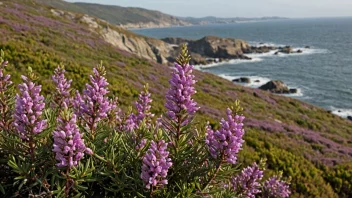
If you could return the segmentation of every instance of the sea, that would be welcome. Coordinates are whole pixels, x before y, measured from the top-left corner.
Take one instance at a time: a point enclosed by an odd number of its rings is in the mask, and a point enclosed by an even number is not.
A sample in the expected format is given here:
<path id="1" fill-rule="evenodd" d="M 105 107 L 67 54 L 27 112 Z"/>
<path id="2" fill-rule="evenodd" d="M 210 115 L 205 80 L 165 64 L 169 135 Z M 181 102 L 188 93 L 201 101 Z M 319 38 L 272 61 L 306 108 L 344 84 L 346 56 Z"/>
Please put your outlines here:
<path id="1" fill-rule="evenodd" d="M 352 116 L 352 17 L 350 18 L 324 18 L 294 19 L 274 20 L 270 21 L 227 24 L 217 24 L 194 26 L 161 28 L 151 29 L 135 29 L 133 31 L 139 34 L 157 38 L 174 37 L 179 37 L 193 39 L 198 39 L 210 35 L 228 38 L 234 38 L 246 40 L 252 45 L 291 46 L 296 50 L 300 49 L 304 52 L 300 54 L 286 54 L 274 55 L 275 51 L 263 54 L 253 54 L 249 55 L 253 60 L 232 60 L 228 62 L 203 66 L 196 66 L 196 68 L 202 71 L 212 73 L 226 79 L 231 80 L 241 77 L 249 77 L 252 83 L 241 85 L 256 88 L 271 80 L 281 80 L 291 88 L 297 88 L 299 93 L 286 95 L 329 110 L 342 117 Z M 306 49 L 305 46 L 310 46 L 310 49 Z"/>

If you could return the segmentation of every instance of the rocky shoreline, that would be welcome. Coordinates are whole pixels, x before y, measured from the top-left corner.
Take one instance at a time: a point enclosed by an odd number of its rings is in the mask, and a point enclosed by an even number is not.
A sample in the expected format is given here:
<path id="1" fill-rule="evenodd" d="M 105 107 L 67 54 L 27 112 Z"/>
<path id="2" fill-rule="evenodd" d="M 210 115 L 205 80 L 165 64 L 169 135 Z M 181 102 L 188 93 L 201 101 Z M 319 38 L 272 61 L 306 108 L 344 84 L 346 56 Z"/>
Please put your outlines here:
<path id="1" fill-rule="evenodd" d="M 269 80 L 271 81 L 267 82 L 257 88 L 259 89 L 273 93 L 280 94 L 294 94 L 298 93 L 298 89 L 296 88 L 289 88 L 283 81 L 279 80 Z M 250 78 L 248 77 L 239 77 L 241 78 L 236 78 L 232 80 L 232 82 L 237 83 L 248 84 L 252 83 Z M 257 83 L 260 83 L 260 80 L 256 80 L 253 82 Z"/>
<path id="2" fill-rule="evenodd" d="M 182 44 L 187 44 L 192 57 L 191 64 L 197 65 L 201 65 L 205 66 L 211 64 L 225 62 L 236 59 L 247 60 L 251 60 L 253 59 L 247 55 L 254 54 L 260 54 L 267 53 L 275 51 L 273 55 L 288 54 L 296 54 L 303 53 L 304 49 L 293 50 L 293 47 L 289 46 L 278 47 L 265 45 L 262 43 L 258 46 L 253 46 L 249 45 L 246 41 L 238 39 L 227 38 L 223 38 L 212 36 L 207 36 L 198 40 L 194 40 L 181 38 L 168 37 L 161 40 L 169 44 L 173 45 L 174 51 L 177 52 Z M 311 47 L 306 45 L 305 49 L 309 49 Z M 173 62 L 173 59 L 169 59 L 168 58 L 169 62 Z"/>

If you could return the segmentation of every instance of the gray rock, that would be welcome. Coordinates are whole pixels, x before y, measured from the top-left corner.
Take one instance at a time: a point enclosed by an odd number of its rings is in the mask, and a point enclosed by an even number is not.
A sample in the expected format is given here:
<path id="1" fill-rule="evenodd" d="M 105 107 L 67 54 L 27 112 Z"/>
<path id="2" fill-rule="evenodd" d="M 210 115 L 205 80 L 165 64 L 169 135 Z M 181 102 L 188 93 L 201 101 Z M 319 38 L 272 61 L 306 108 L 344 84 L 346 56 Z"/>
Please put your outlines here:
<path id="1" fill-rule="evenodd" d="M 273 93 L 278 93 L 285 94 L 290 93 L 290 91 L 286 84 L 285 85 L 282 81 L 278 80 L 272 80 L 258 88 L 260 89 L 272 92 Z"/>
<path id="2" fill-rule="evenodd" d="M 282 50 L 281 48 L 279 52 L 289 54 L 293 52 L 293 51 L 292 47 L 288 46 L 283 47 Z"/>
<path id="3" fill-rule="evenodd" d="M 290 89 L 289 88 L 289 92 L 292 94 L 299 92 L 298 91 L 298 89 L 294 88 Z"/>
<path id="4" fill-rule="evenodd" d="M 223 38 L 212 36 L 207 36 L 195 41 L 189 41 L 188 46 L 188 50 L 191 52 L 199 54 L 204 57 L 214 58 L 235 59 L 240 59 L 244 58 L 247 59 L 247 57 L 243 55 L 243 53 L 246 49 L 250 47 L 248 43 L 242 40 L 238 39 L 227 38 Z"/>
<path id="5" fill-rule="evenodd" d="M 251 82 L 250 78 L 246 77 L 242 77 L 240 78 L 239 78 L 232 80 L 233 82 L 246 83 L 250 83 Z"/>

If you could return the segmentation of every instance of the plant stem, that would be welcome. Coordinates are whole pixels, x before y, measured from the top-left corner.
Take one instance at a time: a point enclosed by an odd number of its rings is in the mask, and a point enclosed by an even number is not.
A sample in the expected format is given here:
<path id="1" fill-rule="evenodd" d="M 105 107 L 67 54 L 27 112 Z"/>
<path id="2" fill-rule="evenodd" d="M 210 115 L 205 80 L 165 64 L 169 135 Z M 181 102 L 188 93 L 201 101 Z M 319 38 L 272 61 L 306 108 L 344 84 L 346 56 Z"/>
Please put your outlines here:
<path id="1" fill-rule="evenodd" d="M 206 189 L 211 182 L 215 179 L 220 169 L 223 162 L 224 154 L 224 152 L 222 152 L 221 159 L 216 169 L 214 174 L 213 175 L 205 184 L 202 190 L 202 191 Z"/>
<path id="2" fill-rule="evenodd" d="M 152 198 L 153 196 L 153 186 L 151 186 L 150 193 L 149 197 Z"/>
<path id="3" fill-rule="evenodd" d="M 69 198 L 69 193 L 71 186 L 70 188 L 70 184 L 69 181 L 70 183 L 69 171 L 69 167 L 67 167 L 66 172 L 66 182 L 65 197 L 68 198 Z"/>
<path id="4" fill-rule="evenodd" d="M 181 123 L 182 125 L 181 120 L 181 115 L 178 115 L 177 120 L 177 134 L 176 138 L 177 136 L 177 141 L 179 141 L 179 140 L 181 133 L 180 135 L 181 131 L 180 132 L 181 128 Z"/>

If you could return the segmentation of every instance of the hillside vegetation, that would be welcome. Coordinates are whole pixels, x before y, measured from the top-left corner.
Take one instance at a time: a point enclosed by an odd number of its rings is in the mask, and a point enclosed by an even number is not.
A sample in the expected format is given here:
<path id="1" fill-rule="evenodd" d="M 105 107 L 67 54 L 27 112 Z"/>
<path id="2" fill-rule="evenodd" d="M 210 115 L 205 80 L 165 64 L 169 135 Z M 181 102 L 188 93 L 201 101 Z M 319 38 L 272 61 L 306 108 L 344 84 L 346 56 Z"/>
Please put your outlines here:
<path id="1" fill-rule="evenodd" d="M 268 159 L 268 168 L 274 173 L 279 170 L 283 170 L 283 175 L 291 178 L 292 197 L 352 197 L 352 123 L 330 113 L 325 110 L 297 100 L 271 94 L 255 89 L 239 86 L 211 74 L 200 72 L 195 72 L 197 83 L 195 88 L 199 91 L 194 97 L 201 107 L 200 114 L 195 120 L 209 120 L 212 125 L 216 127 L 219 119 L 224 116 L 223 110 L 237 99 L 241 101 L 246 118 L 245 123 L 245 147 L 239 159 L 243 164 L 247 165 L 264 157 Z M 81 14 L 76 15 L 72 18 L 68 18 L 54 15 L 50 8 L 37 1 L 29 0 L 2 0 L 0 7 L 0 48 L 6 52 L 6 59 L 11 63 L 8 68 L 15 83 L 19 82 L 20 76 L 30 65 L 40 78 L 39 82 L 47 94 L 54 88 L 50 78 L 54 69 L 61 63 L 65 64 L 69 79 L 74 79 L 73 84 L 74 88 L 82 89 L 92 68 L 102 60 L 107 69 L 107 80 L 109 78 L 111 94 L 120 96 L 120 105 L 127 109 L 136 98 L 145 83 L 149 83 L 153 101 L 152 112 L 159 114 L 164 111 L 164 96 L 166 92 L 171 71 L 169 67 L 139 57 L 110 44 L 96 31 L 80 20 Z"/>
<path id="2" fill-rule="evenodd" d="M 78 12 L 90 15 L 91 16 L 97 17 L 107 21 L 112 24 L 118 25 L 122 27 L 129 28 L 142 28 L 155 27 L 178 26 L 191 25 L 191 23 L 185 21 L 173 16 L 157 11 L 140 8 L 115 6 L 86 3 L 71 3 L 65 2 L 61 0 L 40 0 L 41 3 L 60 9 L 74 12 Z"/>

